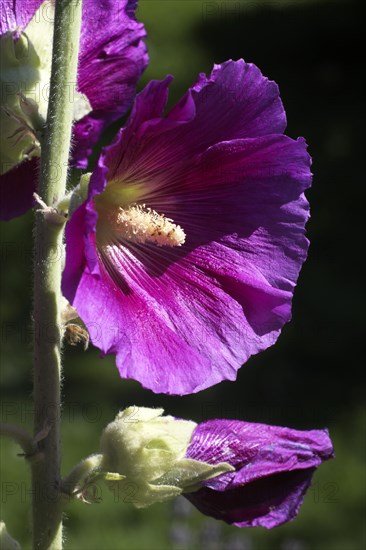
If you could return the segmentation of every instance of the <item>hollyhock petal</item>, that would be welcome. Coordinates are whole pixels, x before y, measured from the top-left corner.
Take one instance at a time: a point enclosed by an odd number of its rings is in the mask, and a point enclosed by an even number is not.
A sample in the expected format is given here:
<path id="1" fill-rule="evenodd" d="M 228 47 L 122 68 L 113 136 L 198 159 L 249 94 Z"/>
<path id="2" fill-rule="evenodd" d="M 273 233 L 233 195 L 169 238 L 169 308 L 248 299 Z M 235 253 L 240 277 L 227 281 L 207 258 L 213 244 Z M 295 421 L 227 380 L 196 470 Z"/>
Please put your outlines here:
<path id="1" fill-rule="evenodd" d="M 197 113 L 195 121 L 197 128 L 201 127 L 201 122 L 205 119 L 206 129 L 216 143 L 224 138 L 231 139 L 253 137 L 275 133 L 283 133 L 286 126 L 286 116 L 279 95 L 279 90 L 276 83 L 267 79 L 254 64 L 246 63 L 241 59 L 237 61 L 230 60 L 220 65 L 215 65 L 210 77 L 206 78 L 204 74 L 200 76 L 198 80 L 191 90 L 196 105 Z M 210 116 L 214 109 L 215 117 Z"/>
<path id="2" fill-rule="evenodd" d="M 157 392 L 162 388 L 167 388 L 167 393 L 177 394 L 186 393 L 195 387 L 203 369 L 210 375 L 211 368 L 191 346 L 183 341 L 175 334 L 174 329 L 156 310 L 149 308 L 147 297 L 142 291 L 140 295 L 131 292 L 127 284 L 124 285 L 125 298 L 116 293 L 116 289 L 104 271 L 98 279 L 84 269 L 78 284 L 74 290 L 73 304 L 89 330 L 91 341 L 105 353 L 114 352 L 118 354 L 117 359 L 118 368 L 124 377 L 138 379 L 146 386 Z M 71 295 L 72 283 L 79 276 L 77 264 L 73 270 L 70 263 L 70 267 L 64 278 L 63 292 L 67 295 Z M 180 367 L 186 366 L 186 381 L 176 375 L 173 369 L 162 368 L 179 360 Z M 75 264 L 78 259 L 75 255 Z M 73 255 L 70 250 L 69 257 Z M 84 300 L 87 292 L 88 298 Z"/>
<path id="3" fill-rule="evenodd" d="M 306 257 L 308 245 L 304 229 L 309 213 L 308 204 L 302 192 L 311 185 L 310 160 L 304 140 L 293 141 L 285 136 L 268 136 L 252 140 L 238 140 L 227 143 L 221 143 L 211 148 L 202 156 L 195 172 L 184 182 L 177 193 L 176 204 L 169 210 L 169 204 L 164 205 L 163 197 L 161 208 L 185 228 L 195 219 L 195 231 L 191 231 L 195 246 L 193 262 L 220 275 L 237 284 L 242 276 L 251 269 L 255 279 L 278 289 L 290 291 L 294 288 L 301 265 Z M 226 262 L 223 247 L 232 249 L 240 255 L 234 262 L 229 256 Z M 210 243 L 209 253 L 202 255 L 201 243 Z M 182 210 L 183 203 L 187 207 L 181 217 L 177 213 Z M 212 246 L 213 241 L 215 247 L 223 251 L 216 254 Z"/>
<path id="4" fill-rule="evenodd" d="M 185 495 L 201 512 L 234 524 L 240 527 L 259 526 L 270 528 L 295 518 L 315 470 L 323 461 L 333 457 L 333 448 L 327 430 L 300 431 L 288 428 L 230 420 L 212 420 L 200 424 L 195 428 L 186 456 L 195 460 L 216 464 L 224 461 L 234 466 L 235 471 L 226 473 L 201 483 L 203 487 L 196 492 Z"/>
<path id="5" fill-rule="evenodd" d="M 207 482 L 207 486 L 218 491 L 222 491 L 242 485 L 270 475 L 292 470 L 306 469 L 319 466 L 322 460 L 332 457 L 333 449 L 327 430 L 316 430 L 304 431 L 283 427 L 232 420 L 210 420 L 198 425 L 193 433 L 187 456 L 194 459 L 208 462 L 214 464 L 224 461 L 228 462 L 234 466 L 236 471 L 224 475 Z"/>
<path id="6" fill-rule="evenodd" d="M 215 68 L 209 79 L 200 78 L 199 82 L 167 116 L 163 116 L 170 77 L 161 82 L 152 81 L 137 98 L 127 125 L 120 132 L 113 144 L 105 149 L 99 162 L 107 172 L 96 171 L 90 181 L 84 228 L 84 241 L 91 250 L 86 256 L 98 256 L 99 274 L 93 278 L 92 273 L 98 266 L 85 257 L 77 274 L 68 269 L 68 259 L 63 280 L 64 293 L 77 309 L 87 325 L 103 317 L 102 326 L 106 326 L 108 314 L 112 317 L 115 330 L 91 340 L 106 353 L 116 352 L 118 369 L 123 377 L 134 378 L 153 391 L 180 394 L 200 391 L 224 379 L 235 380 L 237 370 L 250 356 L 272 345 L 276 340 L 282 327 L 291 317 L 291 302 L 299 271 L 306 256 L 308 245 L 304 230 L 309 208 L 303 192 L 311 183 L 310 160 L 304 139 L 295 141 L 281 134 L 267 133 L 272 123 L 274 133 L 282 128 L 282 108 L 276 86 L 260 75 L 259 70 L 242 62 L 229 62 Z M 130 209 L 148 218 L 162 214 L 183 232 L 184 239 L 177 244 L 166 241 L 160 247 L 161 233 L 151 228 L 154 242 L 136 236 L 141 229 L 133 226 L 128 237 L 117 214 Z M 216 135 L 210 124 L 216 113 L 209 113 L 202 95 L 208 86 L 219 104 L 230 89 L 235 91 L 237 102 L 229 120 L 223 119 L 217 127 Z M 66 242 L 80 239 L 81 229 L 69 225 Z M 237 83 L 248 84 L 241 95 Z M 248 100 L 254 113 L 247 112 Z M 257 137 L 244 137 L 250 132 Z"/>
<path id="7" fill-rule="evenodd" d="M 207 148 L 220 142 L 243 138 L 252 138 L 272 134 L 282 134 L 286 125 L 286 119 L 277 85 L 263 76 L 256 66 L 240 60 L 227 62 L 221 65 L 216 65 L 209 78 L 200 78 L 199 83 L 192 87 L 177 105 L 163 118 L 157 119 L 161 114 L 160 109 L 164 108 L 169 79 L 159 82 L 151 82 L 138 97 L 135 103 L 134 112 L 126 128 L 126 139 L 121 141 L 119 155 L 125 165 L 130 162 L 131 150 L 137 150 L 134 159 L 138 154 L 140 171 L 144 168 L 151 170 L 150 158 L 159 159 L 167 166 L 176 164 L 178 160 L 186 156 L 204 152 Z M 143 137 L 150 144 L 147 151 L 141 143 Z M 158 102 L 159 107 L 154 108 L 154 101 Z M 145 162 L 144 152 L 149 155 Z M 150 94 L 154 89 L 154 97 Z"/>
<path id="8" fill-rule="evenodd" d="M 23 214 L 35 204 L 33 194 L 36 190 L 36 185 L 38 174 L 39 163 L 37 158 L 34 158 L 29 161 L 25 161 L 15 168 L 0 176 L 0 220 L 6 221 Z"/>
<path id="9" fill-rule="evenodd" d="M 21 30 L 25 28 L 43 1 L 44 0 L 2 0 L 0 20 L 0 35 L 10 30 L 20 27 Z"/>
<path id="10" fill-rule="evenodd" d="M 295 518 L 301 505 L 306 492 L 311 483 L 311 479 L 315 469 L 286 472 L 268 478 L 260 479 L 248 485 L 241 486 L 226 492 L 220 492 L 207 488 L 203 488 L 196 492 L 184 495 L 203 514 L 219 519 L 242 528 L 262 526 L 269 529 L 280 525 Z"/>
<path id="11" fill-rule="evenodd" d="M 92 107 L 93 111 L 74 126 L 75 144 L 73 153 L 75 165 L 80 168 L 85 168 L 92 149 L 106 126 L 126 113 L 132 102 L 135 91 L 136 84 L 148 62 L 147 50 L 144 41 L 146 33 L 143 25 L 135 20 L 134 15 L 136 0 L 122 0 L 117 3 L 113 0 L 109 0 L 102 3 L 95 0 L 83 0 L 83 22 L 80 47 L 78 75 L 78 90 L 86 95 Z"/>
<path id="12" fill-rule="evenodd" d="M 83 25 L 80 44 L 78 75 L 78 87 L 80 91 L 86 94 L 94 109 L 99 110 L 115 111 L 125 113 L 133 98 L 136 83 L 148 61 L 146 46 L 143 40 L 146 36 L 143 24 L 136 21 L 133 12 L 136 2 L 129 0 L 121 0 L 117 3 L 109 0 L 102 3 L 95 0 L 83 0 Z"/>

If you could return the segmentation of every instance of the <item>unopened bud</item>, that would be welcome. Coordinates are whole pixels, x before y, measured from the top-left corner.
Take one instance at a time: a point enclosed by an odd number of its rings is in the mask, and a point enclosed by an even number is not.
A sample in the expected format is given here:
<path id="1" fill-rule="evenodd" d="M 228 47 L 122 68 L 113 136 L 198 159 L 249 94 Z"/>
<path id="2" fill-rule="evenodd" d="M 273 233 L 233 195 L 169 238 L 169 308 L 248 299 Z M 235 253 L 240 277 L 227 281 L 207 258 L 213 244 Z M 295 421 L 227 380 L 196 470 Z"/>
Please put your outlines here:
<path id="1" fill-rule="evenodd" d="M 116 419 L 105 428 L 101 441 L 101 451 L 103 455 L 101 469 L 110 488 L 123 497 L 124 489 L 129 490 L 131 495 L 130 501 L 137 507 L 142 507 L 177 496 L 183 492 L 191 492 L 199 489 L 199 482 L 216 476 L 233 469 L 228 463 L 212 465 L 185 457 L 196 423 L 189 421 L 177 419 L 171 416 L 163 416 L 163 409 L 154 409 L 139 407 L 129 407 L 117 415 Z"/>

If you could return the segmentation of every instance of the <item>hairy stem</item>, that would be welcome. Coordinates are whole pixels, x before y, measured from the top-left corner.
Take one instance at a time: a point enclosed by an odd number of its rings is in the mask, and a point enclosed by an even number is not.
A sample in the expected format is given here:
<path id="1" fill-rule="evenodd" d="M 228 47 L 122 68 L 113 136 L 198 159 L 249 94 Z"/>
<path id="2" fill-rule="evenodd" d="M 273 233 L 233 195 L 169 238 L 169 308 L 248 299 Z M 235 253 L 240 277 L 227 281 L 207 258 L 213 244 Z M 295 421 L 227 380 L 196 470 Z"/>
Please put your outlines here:
<path id="1" fill-rule="evenodd" d="M 37 214 L 35 234 L 34 315 L 35 332 L 34 347 L 34 404 L 35 412 L 34 427 L 35 435 L 46 430 L 48 435 L 39 442 L 40 459 L 32 463 L 33 548 L 39 550 L 58 550 L 62 548 L 62 508 L 60 464 L 61 368 L 61 351 L 62 329 L 60 312 L 61 306 L 61 295 L 60 288 L 62 265 L 62 251 L 63 225 L 47 221 L 47 217 L 40 212 Z M 46 126 L 41 145 L 41 174 L 38 192 L 47 205 L 51 205 L 65 195 L 72 126 L 73 107 L 72 98 L 77 76 L 77 66 L 81 20 L 82 0 L 56 0 L 53 51 L 49 106 Z"/>

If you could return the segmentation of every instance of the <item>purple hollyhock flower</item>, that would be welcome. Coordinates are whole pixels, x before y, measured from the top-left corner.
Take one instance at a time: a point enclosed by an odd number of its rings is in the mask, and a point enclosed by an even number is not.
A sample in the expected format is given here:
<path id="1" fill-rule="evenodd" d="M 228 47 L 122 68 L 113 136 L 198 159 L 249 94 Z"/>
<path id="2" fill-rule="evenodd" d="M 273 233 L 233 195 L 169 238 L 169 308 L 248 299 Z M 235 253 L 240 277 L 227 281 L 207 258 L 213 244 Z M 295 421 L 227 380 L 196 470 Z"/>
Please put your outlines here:
<path id="1" fill-rule="evenodd" d="M 63 292 L 90 330 L 91 341 L 105 353 L 116 353 L 117 366 L 122 377 L 133 378 L 157 393 L 184 394 L 200 391 L 225 379 L 234 380 L 238 369 L 248 358 L 274 344 L 282 327 L 291 318 L 291 302 L 300 268 L 306 257 L 308 245 L 304 230 L 309 208 L 303 191 L 311 184 L 310 160 L 304 139 L 293 140 L 284 135 L 286 120 L 277 85 L 264 77 L 256 66 L 240 60 L 217 65 L 209 77 L 201 74 L 197 82 L 168 114 L 164 116 L 170 78 L 152 82 L 137 96 L 130 119 L 113 144 L 105 149 L 90 180 L 87 200 L 74 211 L 66 228 L 66 265 L 63 277 Z"/>
<path id="2" fill-rule="evenodd" d="M 333 447 L 327 430 L 300 431 L 288 428 L 230 420 L 210 420 L 196 426 L 185 457 L 214 465 L 223 462 L 229 463 L 235 470 L 201 482 L 202 488 L 195 492 L 187 493 L 183 495 L 203 513 L 239 527 L 251 527 L 260 526 L 268 528 L 275 527 L 293 519 L 297 514 L 316 468 L 324 461 L 333 457 Z"/>
<path id="3" fill-rule="evenodd" d="M 38 109 L 31 118 L 29 112 L 36 102 L 44 121 L 47 110 L 48 85 L 43 77 L 50 69 L 54 2 L 49 0 L 3 0 L 0 24 L 0 37 L 4 56 L 2 60 L 2 113 L 5 131 L 7 115 L 14 126 L 1 144 L 4 149 L 18 147 L 32 134 L 34 143 L 20 151 L 19 158 L 14 161 L 14 153 L 10 151 L 11 161 L 6 152 L 2 151 L 1 174 L 0 178 L 1 210 L 0 219 L 9 219 L 22 214 L 33 205 L 33 196 L 36 186 L 38 168 L 39 144 L 37 140 L 38 128 L 33 125 Z M 134 96 L 136 83 L 147 64 L 147 51 L 143 40 L 146 34 L 143 25 L 135 20 L 134 14 L 137 0 L 84 0 L 77 86 L 77 92 L 85 100 L 75 119 L 72 164 L 78 168 L 85 168 L 93 148 L 105 127 L 128 111 Z M 18 39 L 27 35 L 27 56 Z M 24 109 L 19 103 L 18 94 L 22 93 L 27 103 Z M 49 66 L 45 67 L 45 57 Z M 30 59 L 34 65 L 29 66 Z"/>
<path id="4" fill-rule="evenodd" d="M 118 413 L 114 421 L 109 424 L 102 433 L 100 451 L 91 462 L 93 469 L 102 476 L 116 495 L 124 496 L 129 487 L 134 489 L 130 502 L 140 509 L 157 502 L 162 502 L 182 494 L 202 512 L 240 527 L 260 526 L 271 528 L 293 519 L 297 514 L 315 469 L 324 461 L 333 457 L 333 447 L 327 430 L 298 431 L 293 429 L 234 420 L 210 420 L 198 425 L 194 422 L 163 415 L 164 410 L 132 406 Z"/>

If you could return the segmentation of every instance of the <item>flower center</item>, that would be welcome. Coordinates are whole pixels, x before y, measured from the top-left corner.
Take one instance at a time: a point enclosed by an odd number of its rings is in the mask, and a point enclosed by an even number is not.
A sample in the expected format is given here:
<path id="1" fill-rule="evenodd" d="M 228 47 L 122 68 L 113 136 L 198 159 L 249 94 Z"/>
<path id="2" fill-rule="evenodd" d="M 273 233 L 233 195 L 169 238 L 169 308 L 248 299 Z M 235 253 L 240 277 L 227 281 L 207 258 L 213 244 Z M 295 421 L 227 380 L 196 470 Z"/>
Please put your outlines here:
<path id="1" fill-rule="evenodd" d="M 108 222 L 111 223 L 113 232 L 120 238 L 135 243 L 152 243 L 158 246 L 181 246 L 185 241 L 185 234 L 183 229 L 178 225 L 174 223 L 172 219 L 168 218 L 152 209 L 148 208 L 144 205 L 133 205 L 126 208 L 119 208 L 111 212 L 108 217 Z"/>

